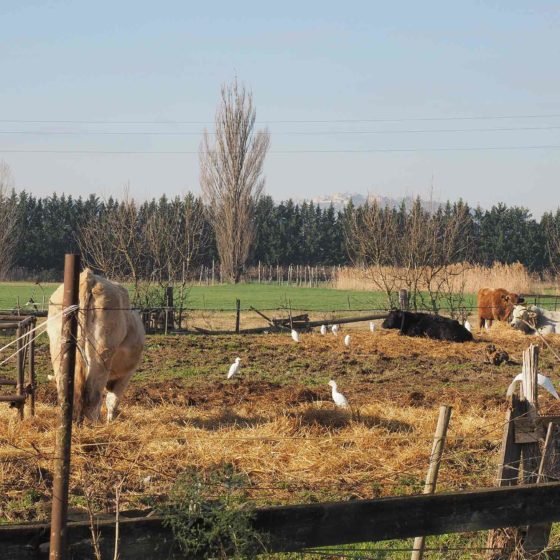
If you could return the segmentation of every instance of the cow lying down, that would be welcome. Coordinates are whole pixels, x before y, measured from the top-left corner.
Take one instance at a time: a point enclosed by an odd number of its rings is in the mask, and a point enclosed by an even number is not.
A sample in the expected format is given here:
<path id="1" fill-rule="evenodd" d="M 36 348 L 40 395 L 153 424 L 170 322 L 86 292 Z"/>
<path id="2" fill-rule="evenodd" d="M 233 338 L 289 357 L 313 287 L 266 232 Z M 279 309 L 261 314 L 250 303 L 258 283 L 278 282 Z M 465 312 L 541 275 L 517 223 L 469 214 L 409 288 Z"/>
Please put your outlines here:
<path id="1" fill-rule="evenodd" d="M 560 334 L 560 312 L 547 310 L 536 306 L 524 307 L 526 306 L 516 305 L 513 310 L 511 324 L 515 328 L 527 334 L 535 334 L 538 332 L 542 334 Z"/>
<path id="2" fill-rule="evenodd" d="M 434 339 L 461 342 L 472 341 L 473 337 L 471 333 L 457 321 L 449 318 L 431 315 L 426 313 L 418 313 L 396 310 L 392 310 L 382 324 L 382 328 L 389 329 L 398 329 L 407 336 L 426 337 Z"/>

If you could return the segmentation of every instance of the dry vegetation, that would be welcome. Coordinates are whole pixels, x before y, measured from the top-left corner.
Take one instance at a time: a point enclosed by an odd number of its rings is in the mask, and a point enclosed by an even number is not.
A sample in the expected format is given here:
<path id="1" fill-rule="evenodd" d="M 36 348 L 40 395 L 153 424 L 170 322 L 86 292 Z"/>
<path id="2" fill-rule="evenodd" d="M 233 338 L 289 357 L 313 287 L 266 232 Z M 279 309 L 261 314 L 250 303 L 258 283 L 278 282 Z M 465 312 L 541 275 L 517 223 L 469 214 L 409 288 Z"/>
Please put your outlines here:
<path id="1" fill-rule="evenodd" d="M 452 283 L 451 291 L 455 292 L 476 293 L 481 287 L 488 287 L 492 288 L 505 287 L 509 290 L 519 293 L 545 293 L 556 288 L 553 279 L 543 280 L 536 275 L 531 275 L 522 263 L 507 264 L 495 263 L 491 268 L 465 264 L 449 266 L 450 272 L 449 278 Z M 333 283 L 333 287 L 340 289 L 366 290 L 371 288 L 382 281 L 375 282 L 373 277 L 377 269 L 361 269 L 357 267 L 343 267 L 337 272 L 337 276 Z M 426 289 L 426 285 L 420 285 L 419 289 Z M 459 270 L 460 274 L 455 273 L 455 267 Z"/>
<path id="2" fill-rule="evenodd" d="M 86 425 L 75 429 L 71 502 L 73 511 L 114 509 L 115 488 L 122 483 L 121 508 L 145 508 L 164 498 L 178 472 L 190 466 L 208 470 L 222 463 L 232 463 L 250 477 L 250 494 L 258 504 L 300 502 L 418 492 L 421 488 L 439 404 L 450 404 L 454 407 L 449 440 L 440 477 L 439 489 L 454 489 L 492 484 L 504 413 L 506 386 L 520 368 L 516 363 L 497 367 L 484 363 L 484 341 L 491 340 L 518 362 L 529 339 L 503 325 L 497 325 L 477 343 L 453 344 L 402 337 L 393 332 L 354 332 L 351 350 L 344 350 L 340 336 L 303 335 L 303 342 L 296 346 L 288 336 L 269 335 L 249 337 L 150 337 L 142 369 L 127 393 L 120 418 L 112 425 Z M 0 481 L 4 489 L 0 501 L 0 516 L 5 522 L 48 516 L 56 412 L 54 387 L 45 382 L 41 385 L 37 417 L 18 423 L 13 410 L 0 407 Z M 333 376 L 354 407 L 354 415 L 334 408 L 326 382 Z M 242 358 L 243 369 L 240 378 L 225 382 L 226 369 L 236 354 Z M 549 350 L 543 350 L 541 371 L 551 376 L 558 366 Z M 49 372 L 47 346 L 38 349 L 39 368 L 43 377 Z M 560 405 L 543 395 L 543 410 L 560 413 Z M 560 340 L 551 339 L 556 348 L 560 348 Z"/>

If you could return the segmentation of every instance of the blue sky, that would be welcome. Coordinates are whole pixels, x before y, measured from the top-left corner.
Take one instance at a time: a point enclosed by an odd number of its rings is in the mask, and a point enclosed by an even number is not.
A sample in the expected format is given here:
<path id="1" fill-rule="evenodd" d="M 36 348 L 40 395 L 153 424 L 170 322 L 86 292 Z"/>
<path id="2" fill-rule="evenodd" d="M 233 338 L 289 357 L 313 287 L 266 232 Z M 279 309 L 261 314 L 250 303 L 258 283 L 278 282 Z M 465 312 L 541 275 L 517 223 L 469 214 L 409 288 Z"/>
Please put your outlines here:
<path id="1" fill-rule="evenodd" d="M 258 120 L 271 131 L 271 148 L 265 166 L 268 193 L 278 199 L 318 195 L 344 191 L 400 196 L 414 194 L 428 196 L 432 182 L 436 198 L 461 198 L 487 207 L 498 201 L 527 206 L 536 214 L 560 205 L 560 32 L 560 5 L 556 2 L 222 2 L 12 2 L 0 0 L 0 64 L 3 72 L 0 93 L 0 157 L 11 166 L 17 186 L 43 196 L 54 191 L 81 194 L 119 195 L 127 182 L 133 195 L 140 198 L 198 190 L 198 149 L 202 129 L 212 126 L 220 85 L 236 76 L 253 90 Z M 118 154 L 128 152 L 194 152 Z M 69 151 L 110 153 L 59 153 Z"/>

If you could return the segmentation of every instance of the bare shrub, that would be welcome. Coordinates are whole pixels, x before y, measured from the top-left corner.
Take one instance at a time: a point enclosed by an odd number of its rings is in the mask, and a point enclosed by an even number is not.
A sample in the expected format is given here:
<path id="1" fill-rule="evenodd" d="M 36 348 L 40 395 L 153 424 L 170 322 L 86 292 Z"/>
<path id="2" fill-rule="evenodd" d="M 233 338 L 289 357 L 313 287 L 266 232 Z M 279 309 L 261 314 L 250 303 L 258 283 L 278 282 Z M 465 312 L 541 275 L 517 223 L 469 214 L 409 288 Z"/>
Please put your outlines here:
<path id="1" fill-rule="evenodd" d="M 470 241 L 468 208 L 460 203 L 451 211 L 438 211 L 433 213 L 423 209 L 420 200 L 416 200 L 410 210 L 382 208 L 375 201 L 355 211 L 349 223 L 350 245 L 353 249 L 353 260 L 375 287 L 386 294 L 388 306 L 396 306 L 399 289 L 407 289 L 410 295 L 410 304 L 413 309 L 428 309 L 437 313 L 444 302 L 454 316 L 463 304 L 465 285 L 459 280 L 468 266 L 465 259 Z"/>
<path id="2" fill-rule="evenodd" d="M 252 94 L 234 80 L 232 84 L 221 86 L 221 100 L 215 119 L 215 138 L 211 140 L 208 132 L 205 132 L 200 149 L 200 181 L 203 198 L 207 206 L 209 218 L 214 229 L 217 246 L 224 275 L 232 282 L 239 283 L 255 237 L 255 206 L 264 188 L 264 179 L 262 175 L 262 168 L 269 145 L 269 134 L 267 130 L 255 131 L 256 110 L 253 105 Z"/>

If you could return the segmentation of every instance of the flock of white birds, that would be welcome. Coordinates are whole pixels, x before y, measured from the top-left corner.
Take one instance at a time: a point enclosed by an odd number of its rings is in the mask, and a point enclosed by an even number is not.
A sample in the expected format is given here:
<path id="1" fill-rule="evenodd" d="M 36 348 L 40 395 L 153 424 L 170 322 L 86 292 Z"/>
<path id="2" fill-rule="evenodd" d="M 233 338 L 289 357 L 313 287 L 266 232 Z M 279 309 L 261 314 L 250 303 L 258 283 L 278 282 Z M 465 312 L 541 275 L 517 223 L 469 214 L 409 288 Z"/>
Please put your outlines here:
<path id="1" fill-rule="evenodd" d="M 332 398 L 334 403 L 337 407 L 346 408 L 350 407 L 347 399 L 338 389 L 337 383 L 333 380 L 329 380 L 328 384 L 332 389 Z M 538 376 L 538 384 L 550 393 L 555 398 L 560 400 L 560 396 L 558 394 L 549 378 L 539 373 Z M 240 359 L 238 356 L 230 367 L 226 379 L 230 379 L 234 376 L 239 374 L 240 370 Z M 508 389 L 507 394 L 509 397 L 513 392 L 515 383 L 522 380 L 522 374 L 518 374 L 514 379 Z M 294 342 L 301 343 L 300 333 L 295 329 L 291 329 L 291 336 Z M 337 336 L 340 331 L 340 325 L 334 323 L 331 327 L 332 334 Z M 343 340 L 345 346 L 349 348 L 351 344 L 351 337 L 348 333 Z M 320 334 L 324 336 L 328 333 L 327 327 L 324 323 L 320 328 Z M 472 332 L 472 326 L 467 319 L 463 326 L 470 332 Z M 369 327 L 370 332 L 375 332 L 376 328 L 376 324 L 370 320 Z M 484 326 L 488 329 L 487 325 Z"/>

